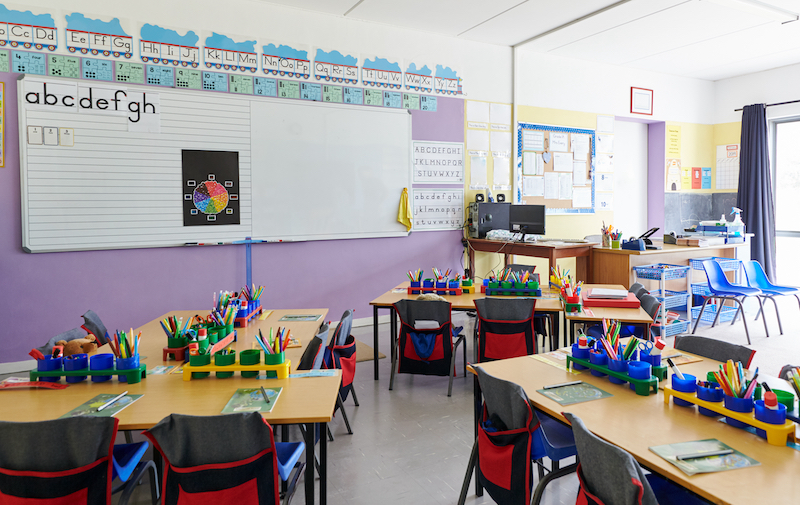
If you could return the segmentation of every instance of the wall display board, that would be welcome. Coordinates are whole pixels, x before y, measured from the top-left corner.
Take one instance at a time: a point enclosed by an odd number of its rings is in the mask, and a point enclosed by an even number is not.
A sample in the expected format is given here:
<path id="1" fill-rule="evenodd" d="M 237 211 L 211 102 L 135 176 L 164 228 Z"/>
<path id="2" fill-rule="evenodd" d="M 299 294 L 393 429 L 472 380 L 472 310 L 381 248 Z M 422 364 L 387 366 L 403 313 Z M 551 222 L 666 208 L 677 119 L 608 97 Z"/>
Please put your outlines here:
<path id="1" fill-rule="evenodd" d="M 404 226 L 396 221 L 397 205 L 402 189 L 410 186 L 411 121 L 409 111 L 295 101 L 285 99 L 107 82 L 26 76 L 18 80 L 23 249 L 32 252 L 171 246 L 193 243 L 227 243 L 249 237 L 268 240 L 307 240 L 408 235 Z M 238 174 L 233 167 L 191 173 L 183 163 L 184 151 L 238 152 Z M 186 225 L 185 218 L 192 215 L 186 195 L 205 220 Z M 191 179 L 197 186 L 184 186 Z"/>
<path id="2" fill-rule="evenodd" d="M 583 214 L 594 213 L 595 203 L 595 187 L 594 166 L 596 147 L 596 139 L 594 130 L 518 122 L 517 126 L 516 139 L 516 160 L 514 198 L 515 203 L 546 205 L 548 214 Z"/>

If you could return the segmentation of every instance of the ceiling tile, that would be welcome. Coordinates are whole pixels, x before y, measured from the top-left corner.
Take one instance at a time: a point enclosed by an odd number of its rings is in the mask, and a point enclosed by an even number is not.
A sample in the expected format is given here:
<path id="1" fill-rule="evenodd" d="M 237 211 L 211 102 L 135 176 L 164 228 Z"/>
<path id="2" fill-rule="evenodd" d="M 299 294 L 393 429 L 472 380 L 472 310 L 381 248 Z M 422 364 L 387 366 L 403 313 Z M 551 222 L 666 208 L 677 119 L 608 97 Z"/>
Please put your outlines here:
<path id="1" fill-rule="evenodd" d="M 343 15 L 359 1 L 357 0 L 267 0 L 263 0 L 267 3 L 277 4 L 285 6 L 331 14 L 338 15 Z"/>

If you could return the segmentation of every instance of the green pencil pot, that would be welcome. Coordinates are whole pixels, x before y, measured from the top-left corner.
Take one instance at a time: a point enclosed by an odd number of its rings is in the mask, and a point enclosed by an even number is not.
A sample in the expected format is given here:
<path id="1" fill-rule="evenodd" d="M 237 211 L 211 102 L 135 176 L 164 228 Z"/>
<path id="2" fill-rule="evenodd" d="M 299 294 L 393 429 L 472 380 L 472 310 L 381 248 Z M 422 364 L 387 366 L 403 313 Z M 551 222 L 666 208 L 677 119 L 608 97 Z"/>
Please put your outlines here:
<path id="1" fill-rule="evenodd" d="M 513 287 L 513 283 L 509 281 L 504 281 L 500 282 L 500 287 L 503 289 L 510 289 Z"/>
<path id="2" fill-rule="evenodd" d="M 190 358 L 190 366 L 200 366 L 209 365 L 211 361 L 211 356 L 207 354 L 191 355 Z M 192 379 L 200 379 L 208 377 L 211 374 L 208 372 L 192 372 Z"/>
<path id="3" fill-rule="evenodd" d="M 540 286 L 538 281 L 529 281 L 528 283 L 528 287 L 535 290 L 538 290 Z"/>
<path id="4" fill-rule="evenodd" d="M 793 410 L 794 406 L 794 396 L 791 392 L 775 389 L 771 389 L 776 395 L 778 402 L 783 405 L 786 406 L 787 410 Z"/>
<path id="5" fill-rule="evenodd" d="M 236 355 L 235 351 L 231 351 L 230 354 L 221 354 L 226 351 L 218 351 L 214 356 L 214 361 L 215 365 L 220 366 L 229 366 L 234 364 L 236 359 Z M 233 376 L 233 372 L 216 372 L 216 378 L 229 378 Z"/>
<path id="6" fill-rule="evenodd" d="M 214 326 L 209 328 L 208 329 L 208 335 L 212 345 L 216 343 L 223 338 L 224 338 L 225 334 L 226 326 Z"/>
<path id="7" fill-rule="evenodd" d="M 234 322 L 224 326 L 225 329 L 224 334 L 220 334 L 220 339 L 224 339 L 225 338 L 230 334 L 234 332 Z"/>
<path id="8" fill-rule="evenodd" d="M 497 289 L 500 287 L 500 283 L 498 282 L 494 282 L 490 281 L 489 283 L 488 281 L 488 288 L 493 289 Z"/>
<path id="9" fill-rule="evenodd" d="M 266 354 L 264 360 L 266 365 L 279 365 L 285 363 L 285 352 L 281 352 L 276 354 Z M 267 373 L 267 378 L 277 378 L 277 372 L 268 370 Z"/>
<path id="10" fill-rule="evenodd" d="M 462 287 L 471 287 L 473 284 L 472 279 L 462 279 L 461 283 Z"/>
<path id="11" fill-rule="evenodd" d="M 254 349 L 248 349 L 250 350 L 245 350 L 240 353 L 240 365 L 257 365 L 261 363 L 261 351 Z M 254 378 L 259 375 L 259 371 L 242 371 L 241 374 L 243 378 Z"/>
<path id="12" fill-rule="evenodd" d="M 209 338 L 205 338 L 205 339 L 197 341 L 199 347 L 199 351 L 201 354 L 206 353 L 210 343 L 210 339 Z"/>
<path id="13" fill-rule="evenodd" d="M 185 347 L 188 343 L 188 337 L 179 337 L 177 338 L 167 338 L 167 345 L 169 349 L 175 349 Z"/>

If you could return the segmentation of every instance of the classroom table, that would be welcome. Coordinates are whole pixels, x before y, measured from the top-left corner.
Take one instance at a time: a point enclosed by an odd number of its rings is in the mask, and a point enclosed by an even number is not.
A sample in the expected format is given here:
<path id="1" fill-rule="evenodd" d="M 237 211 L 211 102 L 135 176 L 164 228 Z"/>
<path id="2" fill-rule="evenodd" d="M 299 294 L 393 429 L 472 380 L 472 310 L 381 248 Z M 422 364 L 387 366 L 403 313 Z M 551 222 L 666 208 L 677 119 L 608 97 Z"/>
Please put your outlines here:
<path id="1" fill-rule="evenodd" d="M 581 312 L 565 312 L 564 315 L 566 320 L 565 331 L 565 341 L 570 344 L 574 342 L 574 330 L 576 324 L 584 324 L 594 322 L 599 322 L 605 319 L 615 319 L 627 324 L 642 328 L 645 336 L 649 335 L 649 328 L 654 319 L 641 307 L 635 308 L 595 307 L 582 307 Z M 594 288 L 628 290 L 621 285 L 607 284 L 584 284 L 581 290 L 588 290 Z"/>
<path id="2" fill-rule="evenodd" d="M 0 419 L 7 421 L 38 421 L 57 418 L 99 394 L 127 391 L 131 394 L 144 394 L 141 398 L 117 414 L 120 430 L 144 430 L 152 427 L 163 418 L 173 413 L 210 416 L 219 414 L 236 389 L 247 387 L 283 387 L 282 393 L 272 411 L 262 415 L 271 425 L 306 424 L 306 457 L 305 484 L 306 504 L 313 504 L 315 491 L 314 451 L 315 443 L 315 424 L 320 424 L 319 444 L 320 448 L 320 504 L 326 503 L 327 437 L 324 436 L 327 424 L 332 418 L 341 381 L 341 370 L 336 370 L 334 376 L 328 377 L 275 379 L 263 380 L 242 378 L 237 371 L 232 378 L 217 379 L 212 372 L 208 378 L 184 381 L 181 373 L 158 375 L 149 374 L 140 383 L 130 384 L 118 382 L 116 377 L 107 382 L 93 382 L 89 379 L 60 390 L 38 389 L 11 389 L 2 392 L 4 403 L 16 407 L 3 409 Z M 233 345 L 237 352 L 252 348 L 258 329 L 267 330 L 271 327 L 287 326 L 303 347 L 286 349 L 286 356 L 295 370 L 304 349 L 327 314 L 327 309 L 293 309 L 289 310 L 275 310 L 264 320 L 253 319 L 246 328 L 236 328 L 238 336 Z M 208 314 L 207 310 L 183 310 L 170 312 L 134 330 L 143 332 L 139 359 L 150 369 L 158 365 L 180 365 L 174 360 L 162 362 L 162 350 L 166 343 L 166 337 L 159 323 L 164 317 L 173 315 L 187 319 L 196 314 Z M 285 314 L 320 314 L 319 320 L 314 322 L 283 322 L 278 320 Z M 96 351 L 100 353 L 111 351 L 105 346 Z"/>
<path id="3" fill-rule="evenodd" d="M 588 371 L 575 375 L 537 360 L 530 356 L 479 364 L 488 374 L 521 385 L 534 406 L 552 417 L 566 423 L 561 412 L 569 412 L 581 418 L 594 434 L 632 454 L 642 465 L 714 503 L 725 504 L 788 503 L 800 494 L 800 480 L 794 478 L 800 471 L 800 451 L 787 447 L 772 446 L 754 434 L 720 423 L 717 419 L 700 415 L 696 408 L 687 408 L 664 403 L 663 391 L 646 397 L 637 395 L 626 385 L 614 385 L 605 378 L 592 376 Z M 715 438 L 760 462 L 759 466 L 714 473 L 689 476 L 648 449 L 652 446 L 707 439 Z M 587 382 L 613 395 L 604 399 L 564 406 L 536 392 L 546 386 L 576 380 Z M 719 362 L 703 358 L 700 362 L 681 365 L 680 371 L 704 378 L 707 372 L 718 369 Z M 480 402 L 480 390 L 476 387 L 476 413 Z M 664 350 L 665 355 L 674 354 L 674 349 Z M 792 390 L 784 381 L 783 389 Z M 771 379 L 773 387 L 779 379 Z"/>
<path id="4" fill-rule="evenodd" d="M 378 380 L 379 364 L 378 348 L 379 344 L 378 318 L 380 309 L 386 309 L 390 311 L 391 358 L 394 358 L 395 343 L 397 336 L 397 322 L 393 304 L 403 299 L 415 299 L 420 295 L 408 293 L 409 281 L 405 281 L 370 302 L 373 307 L 373 346 L 375 350 L 374 357 L 374 380 Z M 538 313 L 545 313 L 550 317 L 551 325 L 551 343 L 554 337 L 558 343 L 559 327 L 559 313 L 564 311 L 560 300 L 556 296 L 549 298 L 537 298 L 535 310 Z M 481 290 L 481 286 L 475 285 L 475 293 L 464 293 L 460 295 L 440 295 L 452 304 L 450 309 L 460 311 L 475 310 L 474 300 L 487 297 Z"/>
<path id="5" fill-rule="evenodd" d="M 474 256 L 476 252 L 484 252 L 504 254 L 504 267 L 509 265 L 509 256 L 513 254 L 541 258 L 547 258 L 549 262 L 549 267 L 542 280 L 546 282 L 549 274 L 556 265 L 556 261 L 561 258 L 576 258 L 576 264 L 575 280 L 589 282 L 592 277 L 592 263 L 590 259 L 593 248 L 598 244 L 590 242 L 583 243 L 543 242 L 532 243 L 524 242 L 507 242 L 468 238 L 469 273 L 475 274 Z"/>

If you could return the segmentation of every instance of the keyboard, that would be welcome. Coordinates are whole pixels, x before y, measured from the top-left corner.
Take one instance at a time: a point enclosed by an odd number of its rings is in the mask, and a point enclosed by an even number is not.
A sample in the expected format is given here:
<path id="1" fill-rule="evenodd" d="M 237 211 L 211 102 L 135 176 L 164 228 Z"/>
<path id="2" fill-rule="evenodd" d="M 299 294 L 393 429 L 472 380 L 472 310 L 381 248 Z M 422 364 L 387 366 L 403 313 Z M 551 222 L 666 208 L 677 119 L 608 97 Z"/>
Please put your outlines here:
<path id="1" fill-rule="evenodd" d="M 567 238 L 569 239 L 553 238 L 547 238 L 541 237 L 543 238 L 538 238 L 537 242 L 553 242 L 576 243 L 589 243 L 587 240 L 583 239 Z"/>

